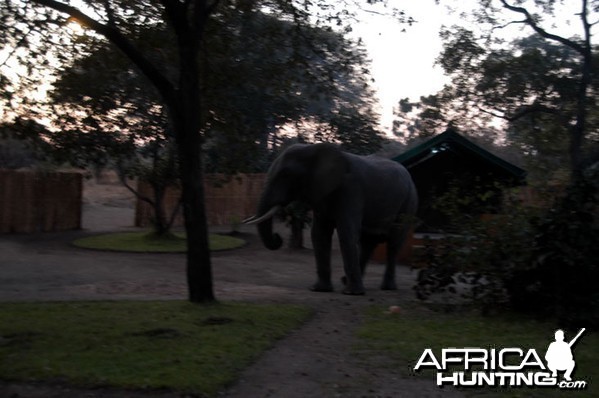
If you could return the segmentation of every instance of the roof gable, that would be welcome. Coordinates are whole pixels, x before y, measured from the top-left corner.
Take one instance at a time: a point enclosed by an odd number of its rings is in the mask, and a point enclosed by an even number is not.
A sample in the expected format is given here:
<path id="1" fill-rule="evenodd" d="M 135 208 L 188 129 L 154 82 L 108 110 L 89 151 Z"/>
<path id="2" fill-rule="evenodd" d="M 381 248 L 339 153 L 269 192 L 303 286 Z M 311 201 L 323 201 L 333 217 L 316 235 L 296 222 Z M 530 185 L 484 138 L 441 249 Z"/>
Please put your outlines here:
<path id="1" fill-rule="evenodd" d="M 484 163 L 521 182 L 523 181 L 526 175 L 526 171 L 504 160 L 470 141 L 456 132 L 452 129 L 447 129 L 444 133 L 440 134 L 421 144 L 391 159 L 402 164 L 409 169 L 415 167 L 448 150 L 466 153 Z"/>

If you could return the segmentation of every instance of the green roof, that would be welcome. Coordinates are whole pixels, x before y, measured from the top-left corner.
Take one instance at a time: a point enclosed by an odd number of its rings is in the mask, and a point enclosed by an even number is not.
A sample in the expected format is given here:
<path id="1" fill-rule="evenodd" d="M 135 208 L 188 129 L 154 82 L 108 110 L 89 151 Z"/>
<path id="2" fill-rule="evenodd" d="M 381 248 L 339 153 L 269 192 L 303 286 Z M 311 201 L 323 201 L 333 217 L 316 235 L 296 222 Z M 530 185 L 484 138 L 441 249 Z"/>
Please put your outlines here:
<path id="1" fill-rule="evenodd" d="M 451 129 L 447 129 L 444 133 L 440 134 L 421 144 L 391 159 L 402 164 L 409 169 L 421 164 L 447 150 L 465 153 L 476 158 L 492 167 L 517 180 L 523 182 L 527 174 L 525 170 L 504 160 L 470 141 Z"/>

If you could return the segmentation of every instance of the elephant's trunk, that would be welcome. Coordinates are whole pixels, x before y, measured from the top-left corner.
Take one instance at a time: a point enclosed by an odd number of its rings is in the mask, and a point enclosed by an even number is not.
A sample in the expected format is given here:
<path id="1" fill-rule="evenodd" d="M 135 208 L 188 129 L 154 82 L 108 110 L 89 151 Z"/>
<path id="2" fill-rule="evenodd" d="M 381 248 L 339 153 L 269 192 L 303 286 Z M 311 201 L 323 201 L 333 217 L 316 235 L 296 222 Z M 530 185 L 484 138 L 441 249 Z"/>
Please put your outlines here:
<path id="1" fill-rule="evenodd" d="M 257 225 L 258 232 L 265 247 L 271 250 L 278 250 L 282 245 L 282 239 L 279 234 L 273 232 L 273 218 L 276 212 L 279 210 L 280 206 L 276 205 L 273 206 L 267 203 L 264 197 L 258 207 L 258 212 L 254 221 Z"/>
<path id="2" fill-rule="evenodd" d="M 282 245 L 282 239 L 280 235 L 276 233 L 273 233 L 273 222 L 272 218 L 271 218 L 262 222 L 257 225 L 258 231 L 262 241 L 265 247 L 271 250 L 278 250 Z"/>

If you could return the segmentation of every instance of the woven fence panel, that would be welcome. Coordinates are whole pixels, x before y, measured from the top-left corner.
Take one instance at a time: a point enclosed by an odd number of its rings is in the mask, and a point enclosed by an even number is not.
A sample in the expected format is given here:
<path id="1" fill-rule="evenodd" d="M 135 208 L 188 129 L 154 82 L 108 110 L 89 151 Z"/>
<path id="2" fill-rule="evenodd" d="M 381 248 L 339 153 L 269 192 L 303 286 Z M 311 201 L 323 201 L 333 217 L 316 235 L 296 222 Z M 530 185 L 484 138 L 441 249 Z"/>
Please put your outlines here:
<path id="1" fill-rule="evenodd" d="M 9 170 L 0 170 L 0 233 L 29 233 L 63 231 L 81 228 L 82 194 L 82 175 L 77 173 L 17 171 Z"/>
<path id="2" fill-rule="evenodd" d="M 205 196 L 207 217 L 209 225 L 229 225 L 238 223 L 251 215 L 255 214 L 260 196 L 264 187 L 266 174 L 244 174 L 233 177 L 227 177 L 223 175 L 212 174 L 205 177 Z M 142 227 L 150 226 L 152 222 L 153 212 L 152 206 L 143 200 L 137 199 L 135 225 Z M 181 191 L 177 188 L 169 188 L 166 193 L 164 203 L 165 214 L 169 217 L 179 201 Z M 154 198 L 149 184 L 143 182 L 138 182 L 138 192 L 147 197 Z M 174 225 L 179 226 L 183 224 L 183 218 L 179 209 Z"/>

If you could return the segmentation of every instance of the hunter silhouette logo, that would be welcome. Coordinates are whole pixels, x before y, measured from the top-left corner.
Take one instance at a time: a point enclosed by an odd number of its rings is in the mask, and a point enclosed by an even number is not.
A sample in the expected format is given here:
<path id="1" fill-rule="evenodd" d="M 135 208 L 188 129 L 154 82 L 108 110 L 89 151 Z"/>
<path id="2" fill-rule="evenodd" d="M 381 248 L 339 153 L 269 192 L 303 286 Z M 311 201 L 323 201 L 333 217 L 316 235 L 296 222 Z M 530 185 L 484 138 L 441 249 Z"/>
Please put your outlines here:
<path id="1" fill-rule="evenodd" d="M 545 363 L 534 348 L 523 349 L 518 347 L 496 348 L 480 348 L 476 347 L 454 348 L 443 348 L 440 353 L 435 354 L 431 348 L 426 348 L 421 355 L 414 368 L 414 372 L 423 369 L 437 369 L 436 380 L 439 387 L 447 385 L 457 386 L 500 387 L 556 387 L 562 389 L 583 389 L 587 387 L 587 382 L 583 380 L 572 381 L 572 374 L 576 365 L 572 351 L 573 346 L 584 332 L 584 328 L 569 342 L 565 342 L 565 334 L 561 329 L 554 332 L 555 340 L 549 344 L 545 356 Z M 563 380 L 560 380 L 558 372 L 563 372 Z"/>
<path id="2" fill-rule="evenodd" d="M 547 366 L 552 372 L 552 377 L 557 377 L 557 371 L 565 371 L 564 378 L 567 381 L 571 381 L 571 375 L 575 367 L 575 363 L 571 348 L 585 330 L 583 327 L 576 336 L 568 343 L 564 341 L 564 332 L 558 329 L 555 333 L 555 341 L 550 344 L 547 350 L 545 357 L 547 362 Z"/>

